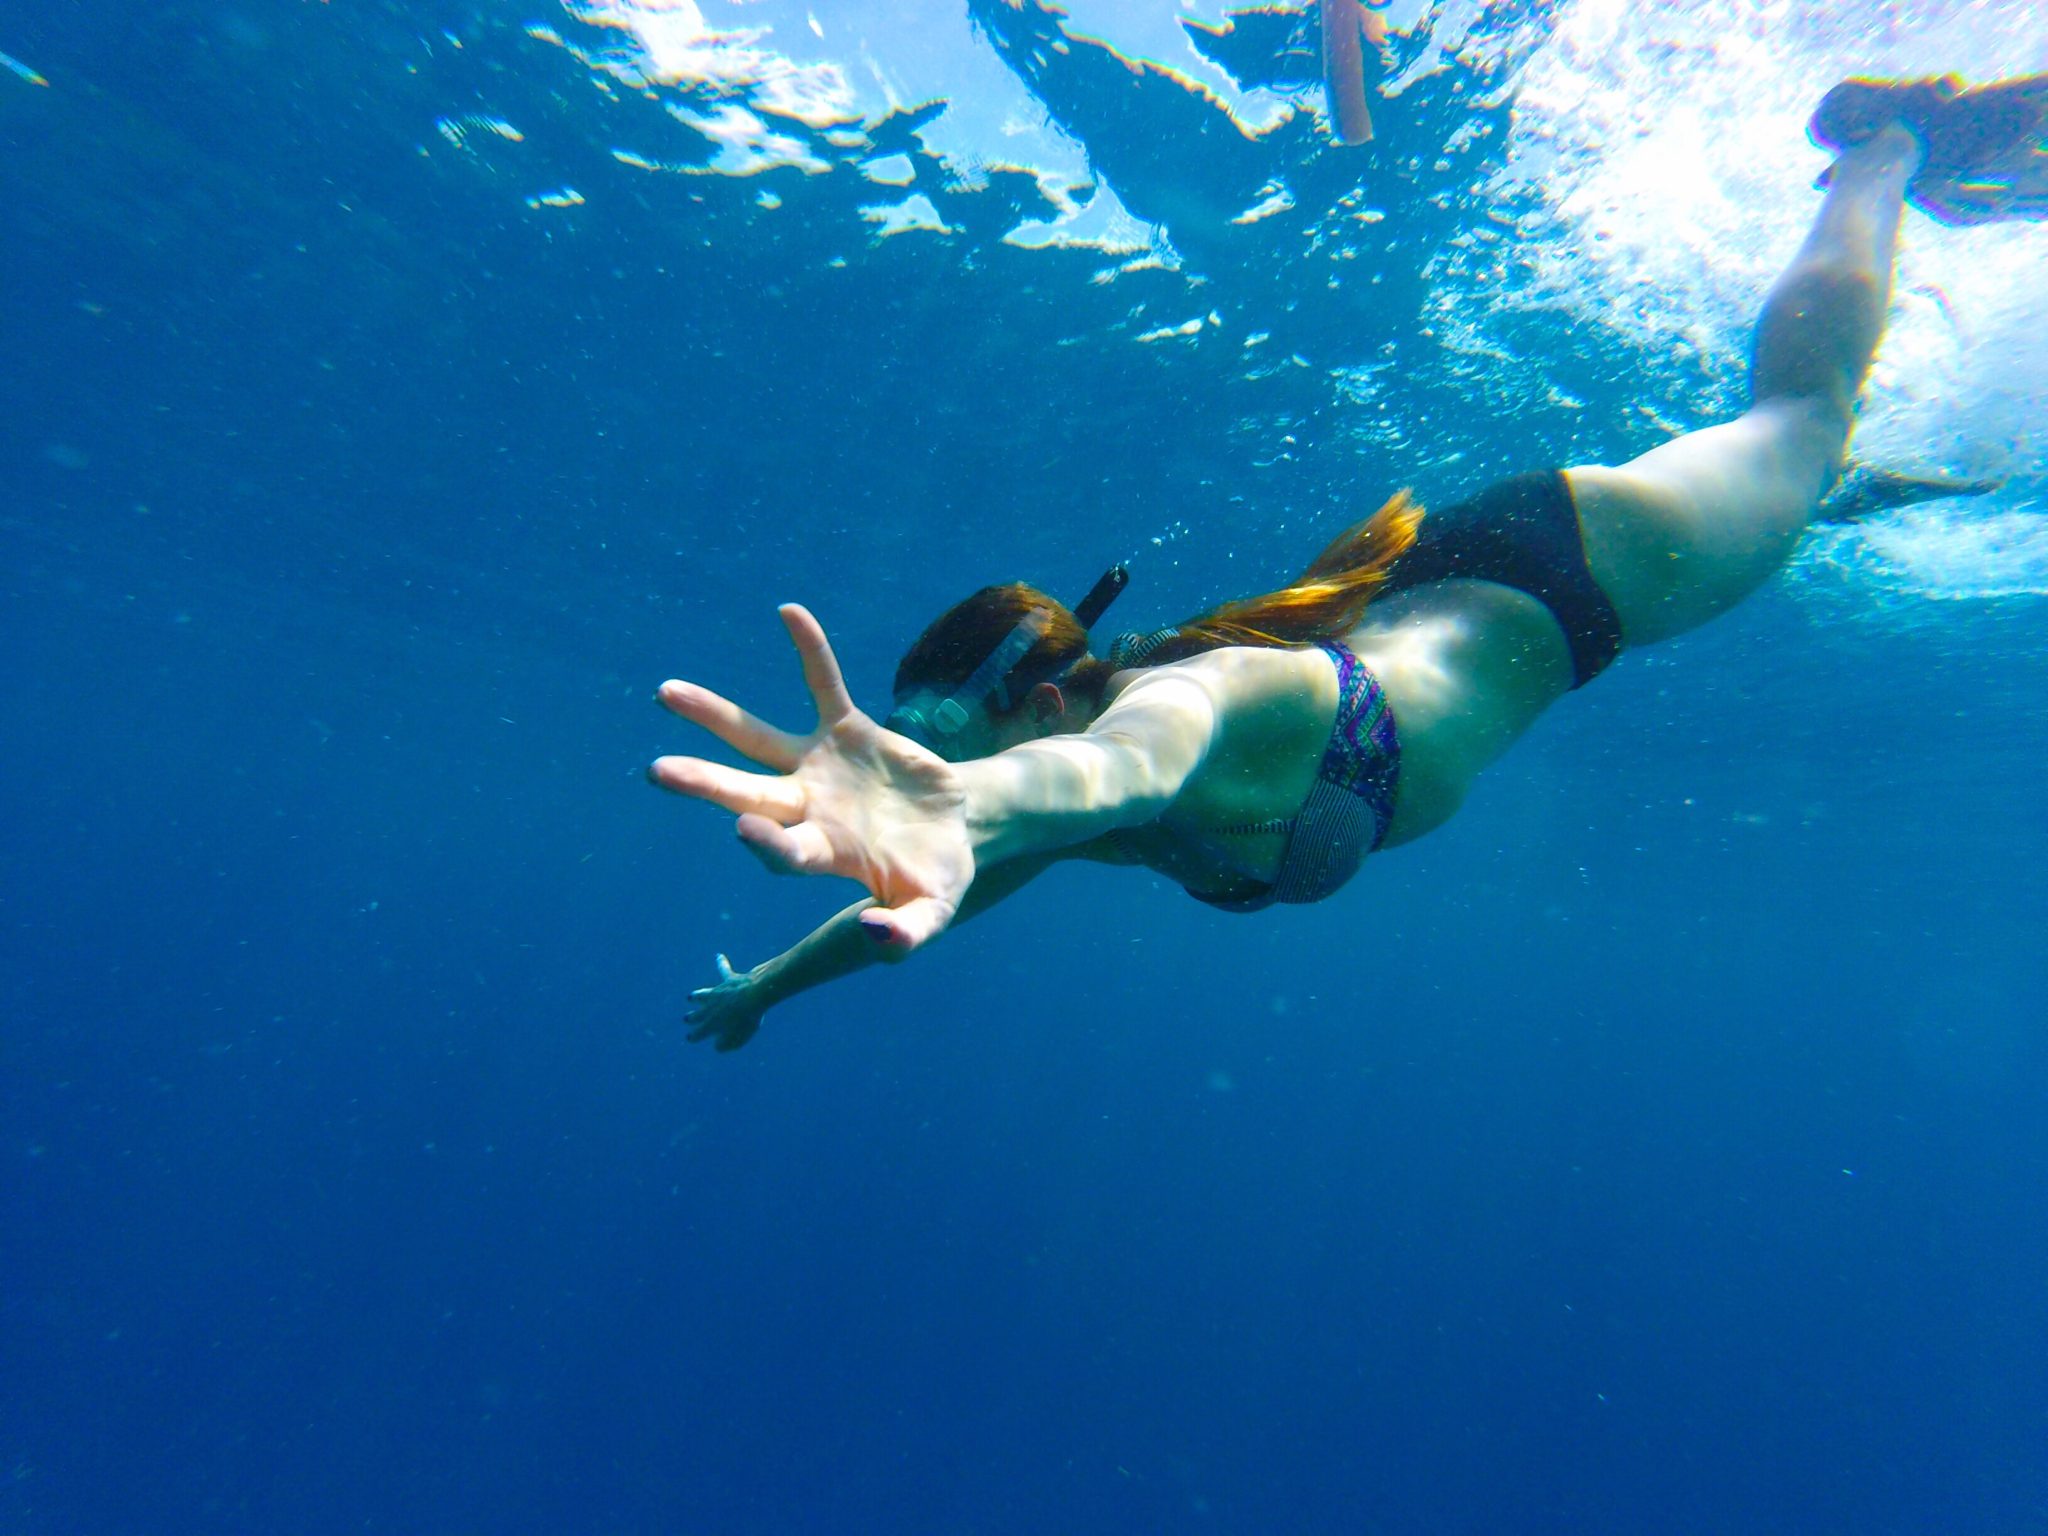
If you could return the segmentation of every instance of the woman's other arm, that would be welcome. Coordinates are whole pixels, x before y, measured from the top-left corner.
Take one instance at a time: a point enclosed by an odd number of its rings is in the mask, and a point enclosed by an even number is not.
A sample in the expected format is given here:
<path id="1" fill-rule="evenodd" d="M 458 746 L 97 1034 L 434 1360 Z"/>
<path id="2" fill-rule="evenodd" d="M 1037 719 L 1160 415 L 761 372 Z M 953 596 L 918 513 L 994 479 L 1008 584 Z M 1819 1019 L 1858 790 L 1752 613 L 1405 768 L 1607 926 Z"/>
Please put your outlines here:
<path id="1" fill-rule="evenodd" d="M 903 959 L 907 952 L 881 943 L 859 920 L 876 902 L 866 896 L 832 916 L 788 950 L 744 972 L 735 972 L 724 955 L 715 957 L 721 977 L 716 984 L 692 992 L 689 1041 L 713 1040 L 720 1052 L 738 1050 L 754 1036 L 766 1011 L 801 993 L 864 970 L 873 964 Z M 1016 859 L 979 871 L 954 920 L 955 928 L 1020 889 L 1061 856 Z"/>

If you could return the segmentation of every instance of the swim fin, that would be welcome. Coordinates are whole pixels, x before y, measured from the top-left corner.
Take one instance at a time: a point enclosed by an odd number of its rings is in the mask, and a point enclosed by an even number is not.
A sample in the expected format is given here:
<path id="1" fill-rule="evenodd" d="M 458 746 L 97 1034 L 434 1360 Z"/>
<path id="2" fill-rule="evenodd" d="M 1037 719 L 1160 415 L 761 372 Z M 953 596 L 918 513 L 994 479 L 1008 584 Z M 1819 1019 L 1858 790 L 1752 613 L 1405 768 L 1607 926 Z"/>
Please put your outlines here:
<path id="1" fill-rule="evenodd" d="M 2005 220 L 2048 218 L 2048 75 L 2017 77 L 1971 88 L 1957 74 L 1916 80 L 1850 79 L 1835 86 L 1824 97 L 1809 124 L 1810 137 L 1823 148 L 1848 149 L 1867 141 L 1895 121 L 1911 129 L 1921 140 L 1927 156 L 1908 187 L 1907 200 L 1940 223 L 1957 226 Z"/>
<path id="2" fill-rule="evenodd" d="M 1823 500 L 1814 518 L 1817 522 L 1849 523 L 1880 513 L 1939 499 L 1982 496 L 2003 487 L 2004 479 L 1965 480 L 1944 476 L 1915 476 L 1885 470 L 1853 461 L 1833 491 Z"/>

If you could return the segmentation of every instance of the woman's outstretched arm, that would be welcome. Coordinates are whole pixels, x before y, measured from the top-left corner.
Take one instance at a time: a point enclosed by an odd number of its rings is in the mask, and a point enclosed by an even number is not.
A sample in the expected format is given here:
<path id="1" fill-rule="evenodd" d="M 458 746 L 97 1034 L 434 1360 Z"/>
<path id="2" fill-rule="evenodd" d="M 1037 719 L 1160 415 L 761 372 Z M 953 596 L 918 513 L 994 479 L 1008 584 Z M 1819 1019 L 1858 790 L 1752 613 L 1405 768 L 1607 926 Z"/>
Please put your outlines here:
<path id="1" fill-rule="evenodd" d="M 880 941 L 909 951 L 953 922 L 980 866 L 1054 852 L 1161 815 L 1207 756 L 1221 716 L 1209 682 L 1195 665 L 1152 674 L 1131 684 L 1084 734 L 1039 741 L 957 767 L 874 722 L 854 706 L 823 630 L 807 610 L 789 604 L 782 611 L 819 713 L 818 727 L 803 736 L 775 729 L 701 686 L 671 681 L 659 691 L 663 704 L 772 771 L 755 774 L 690 757 L 663 757 L 649 772 L 659 786 L 733 810 L 741 839 L 768 867 L 779 872 L 840 875 L 864 885 L 877 900 L 856 919 Z"/>
<path id="2" fill-rule="evenodd" d="M 1152 822 L 1165 812 L 1206 757 L 1217 735 L 1221 713 L 1199 666 L 1147 672 L 1128 685 L 1084 733 L 1048 737 L 957 766 L 967 794 L 967 821 L 978 861 L 1037 856 L 1072 847 L 1112 831 Z"/>

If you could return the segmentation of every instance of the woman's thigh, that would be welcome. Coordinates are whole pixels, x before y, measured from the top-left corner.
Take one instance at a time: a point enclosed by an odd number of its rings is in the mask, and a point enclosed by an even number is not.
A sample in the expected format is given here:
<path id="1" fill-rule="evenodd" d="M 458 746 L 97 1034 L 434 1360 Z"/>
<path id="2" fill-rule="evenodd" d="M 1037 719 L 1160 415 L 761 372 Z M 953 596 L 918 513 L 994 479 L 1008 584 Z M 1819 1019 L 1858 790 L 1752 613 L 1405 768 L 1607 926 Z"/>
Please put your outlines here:
<path id="1" fill-rule="evenodd" d="M 1691 629 L 1737 604 L 1784 564 L 1840 465 L 1847 425 L 1819 400 L 1782 399 L 1761 405 L 1732 423 L 1684 435 L 1620 467 L 1581 467 L 1567 471 L 1592 573 L 1618 611 L 1626 644 L 1644 645 Z"/>

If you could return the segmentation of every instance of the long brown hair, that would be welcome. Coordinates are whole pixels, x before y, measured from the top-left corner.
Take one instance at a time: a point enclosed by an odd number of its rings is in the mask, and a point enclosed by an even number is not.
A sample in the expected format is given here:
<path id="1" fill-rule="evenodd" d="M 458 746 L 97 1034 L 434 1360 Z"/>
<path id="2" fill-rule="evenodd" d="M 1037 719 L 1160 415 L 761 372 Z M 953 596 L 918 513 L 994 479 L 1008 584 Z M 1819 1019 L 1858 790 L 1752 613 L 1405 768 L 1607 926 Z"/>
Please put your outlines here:
<path id="1" fill-rule="evenodd" d="M 1336 638 L 1355 627 L 1396 560 L 1414 544 L 1425 511 L 1405 488 L 1368 517 L 1345 530 L 1291 583 L 1268 593 L 1227 602 L 1174 626 L 1172 635 L 1146 648 L 1147 664 L 1163 664 L 1223 646 L 1287 647 Z"/>
<path id="2" fill-rule="evenodd" d="M 1396 560 L 1415 542 L 1424 509 L 1403 489 L 1369 517 L 1345 530 L 1290 584 L 1270 592 L 1224 603 L 1179 624 L 1144 648 L 1146 665 L 1163 664 L 1223 646 L 1289 647 L 1335 638 L 1354 628 Z M 1011 583 L 983 588 L 944 613 L 927 628 L 898 664 L 895 693 L 921 687 L 949 690 L 962 682 L 1023 618 L 1035 611 L 1045 614 L 1049 627 L 1010 674 L 1012 697 L 1072 666 L 1061 682 L 1062 688 L 1099 699 L 1114 668 L 1089 654 L 1088 635 L 1068 608 L 1029 584 Z"/>

